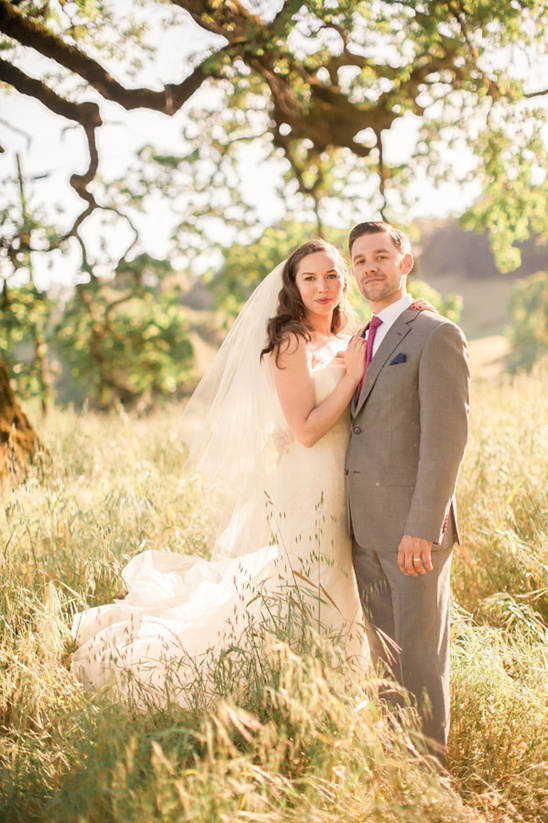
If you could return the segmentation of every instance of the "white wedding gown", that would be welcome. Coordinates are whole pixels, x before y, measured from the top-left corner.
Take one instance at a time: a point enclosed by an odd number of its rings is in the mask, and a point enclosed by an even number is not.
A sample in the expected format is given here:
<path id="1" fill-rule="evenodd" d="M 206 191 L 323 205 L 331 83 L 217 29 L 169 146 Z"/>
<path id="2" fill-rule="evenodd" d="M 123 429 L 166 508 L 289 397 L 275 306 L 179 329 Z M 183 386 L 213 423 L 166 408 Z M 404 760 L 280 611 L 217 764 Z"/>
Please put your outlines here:
<path id="1" fill-rule="evenodd" d="M 251 620 L 257 624 L 274 611 L 286 623 L 304 613 L 310 625 L 340 649 L 357 668 L 363 668 L 366 656 L 361 609 L 352 565 L 351 544 L 347 535 L 344 481 L 344 465 L 350 423 L 348 413 L 312 448 L 306 448 L 295 441 L 288 429 L 275 435 L 277 462 L 268 479 L 267 489 L 259 489 L 245 518 L 245 543 L 255 549 L 237 557 L 216 556 L 210 562 L 198 557 L 162 551 L 148 551 L 134 557 L 122 573 L 129 593 L 123 600 L 88 610 L 76 616 L 73 630 L 79 646 L 72 659 L 72 671 L 90 692 L 110 686 L 118 699 L 128 698 L 134 703 L 164 705 L 168 700 L 187 706 L 189 685 L 200 675 L 205 692 L 211 686 L 200 668 L 203 661 L 232 645 L 241 644 L 242 633 Z M 313 373 L 317 405 L 331 392 L 344 373 L 344 366 L 333 360 L 333 349 L 325 349 L 325 359 L 314 366 Z M 263 542 L 265 533 L 270 533 L 270 541 Z"/>

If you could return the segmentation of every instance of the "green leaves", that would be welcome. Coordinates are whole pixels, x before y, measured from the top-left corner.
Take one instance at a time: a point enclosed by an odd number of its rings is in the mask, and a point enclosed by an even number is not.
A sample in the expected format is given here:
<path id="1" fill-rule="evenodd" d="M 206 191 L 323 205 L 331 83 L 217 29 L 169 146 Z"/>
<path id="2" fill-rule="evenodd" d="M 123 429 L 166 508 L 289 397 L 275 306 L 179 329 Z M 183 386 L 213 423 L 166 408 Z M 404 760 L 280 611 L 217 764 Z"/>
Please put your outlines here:
<path id="1" fill-rule="evenodd" d="M 509 369 L 514 372 L 521 370 L 531 371 L 535 363 L 548 354 L 548 271 L 543 271 L 518 281 L 514 287 L 510 296 L 509 307 L 511 322 L 508 334 L 512 351 L 509 360 Z"/>
<path id="2" fill-rule="evenodd" d="M 104 409 L 120 402 L 131 406 L 143 398 L 149 403 L 155 396 L 172 394 L 193 375 L 193 353 L 186 313 L 178 301 L 181 284 L 167 262 L 155 260 L 147 255 L 140 255 L 135 261 L 122 263 L 114 281 L 94 279 L 78 286 L 56 330 L 55 340 L 70 370 L 71 381 Z"/>
<path id="3" fill-rule="evenodd" d="M 463 217 L 464 227 L 476 230 L 487 230 L 496 264 L 501 272 L 509 272 L 519 267 L 521 260 L 519 249 L 512 244 L 527 240 L 531 233 L 543 237 L 548 237 L 548 151 L 544 143 L 542 133 L 547 121 L 546 112 L 542 110 L 528 112 L 526 118 L 524 112 L 512 114 L 499 106 L 495 115 L 491 115 L 492 127 L 478 135 L 476 142 L 476 152 L 483 162 L 478 169 L 481 180 L 482 195 Z"/>
<path id="4" fill-rule="evenodd" d="M 15 378 L 18 396 L 25 399 L 34 397 L 39 398 L 44 404 L 48 403 L 50 387 L 47 366 L 47 334 L 55 304 L 46 292 L 38 290 L 33 283 L 22 284 L 12 288 L 4 281 L 0 298 L 1 315 L 0 330 L 0 348 L 5 362 L 11 375 Z"/>
<path id="5" fill-rule="evenodd" d="M 314 224 L 285 220 L 276 225 L 268 227 L 261 237 L 254 242 L 246 244 L 236 243 L 225 249 L 223 263 L 219 269 L 209 275 L 208 280 L 219 307 L 230 314 L 237 314 L 245 300 L 264 277 L 289 255 L 292 250 L 307 239 L 314 235 Z"/>

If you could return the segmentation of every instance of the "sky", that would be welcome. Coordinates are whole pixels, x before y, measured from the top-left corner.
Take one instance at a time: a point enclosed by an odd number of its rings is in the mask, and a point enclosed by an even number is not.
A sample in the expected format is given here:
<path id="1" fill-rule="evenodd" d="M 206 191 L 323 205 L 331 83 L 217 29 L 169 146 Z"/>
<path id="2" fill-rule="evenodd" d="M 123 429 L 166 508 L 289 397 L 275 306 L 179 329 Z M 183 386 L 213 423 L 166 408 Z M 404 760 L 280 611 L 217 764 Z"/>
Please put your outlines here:
<path id="1" fill-rule="evenodd" d="M 85 171 L 88 162 L 86 141 L 80 128 L 50 112 L 35 100 L 15 93 L 0 95 L 0 142 L 6 150 L 0 157 L 0 184 L 16 177 L 16 154 L 20 154 L 25 178 L 35 178 L 27 185 L 34 202 L 42 203 L 45 211 L 62 209 L 57 218 L 62 225 L 69 226 L 84 206 L 68 184 L 71 173 Z M 100 101 L 105 126 L 98 131 L 101 176 L 108 180 L 122 176 L 137 149 L 151 141 L 159 148 L 169 152 L 181 151 L 181 127 L 187 115 L 185 107 L 172 118 L 145 110 L 126 112 L 115 104 Z M 208 44 L 209 36 L 187 19 L 184 28 L 172 26 L 162 31 L 161 44 L 155 64 L 139 82 L 155 87 L 180 79 L 184 62 L 190 52 Z M 417 201 L 408 218 L 458 216 L 479 194 L 479 188 L 473 183 L 465 188 L 449 185 L 436 189 L 423 177 L 414 179 L 411 190 Z M 277 171 L 261 166 L 261 187 L 257 187 L 257 169 L 252 155 L 247 166 L 246 194 L 265 223 L 273 223 L 283 215 L 283 207 L 274 192 Z M 64 256 L 59 252 L 35 256 L 34 269 L 37 285 L 42 288 L 57 284 L 66 285 L 77 280 L 80 256 L 75 240 L 70 254 Z M 172 216 L 166 205 L 156 200 L 154 207 L 136 221 L 145 249 L 154 256 L 163 257 L 167 253 Z M 417 120 L 410 114 L 398 121 L 387 136 L 385 151 L 388 162 L 404 162 L 414 141 Z M 114 258 L 122 254 L 130 243 L 132 235 L 127 226 L 119 224 L 115 231 L 107 232 L 108 248 L 104 258 Z M 97 247 L 99 238 L 98 215 L 85 224 L 82 233 L 84 239 Z M 471 156 L 456 150 L 453 160 L 460 172 L 472 166 Z M 47 61 L 39 57 L 36 62 L 37 72 Z"/>

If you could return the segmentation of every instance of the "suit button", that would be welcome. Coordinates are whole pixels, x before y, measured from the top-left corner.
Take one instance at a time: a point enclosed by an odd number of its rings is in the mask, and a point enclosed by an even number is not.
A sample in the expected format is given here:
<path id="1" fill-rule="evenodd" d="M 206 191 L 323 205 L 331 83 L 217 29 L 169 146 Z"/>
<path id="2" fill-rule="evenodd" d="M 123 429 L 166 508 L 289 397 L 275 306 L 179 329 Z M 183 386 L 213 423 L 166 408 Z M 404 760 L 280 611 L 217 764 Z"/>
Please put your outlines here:
<path id="1" fill-rule="evenodd" d="M 360 427 L 356 426 L 353 430 L 355 434 L 359 434 L 363 431 L 362 430 Z"/>

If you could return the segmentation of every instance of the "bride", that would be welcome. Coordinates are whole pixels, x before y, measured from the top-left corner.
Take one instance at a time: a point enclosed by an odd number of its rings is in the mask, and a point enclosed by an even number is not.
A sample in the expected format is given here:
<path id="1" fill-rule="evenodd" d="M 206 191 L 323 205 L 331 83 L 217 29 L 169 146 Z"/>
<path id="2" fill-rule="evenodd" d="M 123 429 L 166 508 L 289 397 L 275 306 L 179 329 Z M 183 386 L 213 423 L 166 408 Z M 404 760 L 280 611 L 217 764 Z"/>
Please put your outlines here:
<path id="1" fill-rule="evenodd" d="M 185 425 L 197 424 L 185 473 L 197 472 L 203 483 L 201 498 L 210 503 L 219 523 L 211 560 L 165 551 L 147 551 L 132 559 L 122 574 L 129 593 L 123 600 L 76 614 L 73 630 L 78 646 L 72 661 L 73 672 L 90 692 L 109 687 L 116 698 L 160 706 L 169 701 L 187 705 L 190 685 L 204 661 L 243 640 L 246 627 L 276 613 L 277 620 L 288 621 L 290 613 L 303 616 L 313 629 L 327 637 L 358 665 L 363 665 L 365 644 L 346 522 L 344 462 L 350 427 L 349 404 L 361 380 L 365 362 L 365 339 L 359 334 L 350 339 L 342 333 L 352 313 L 348 301 L 348 274 L 339 250 L 321 239 L 304 243 L 266 277 L 247 302 L 214 361 L 189 402 L 183 416 Z M 203 689 L 208 690 L 207 675 L 202 674 Z"/>

